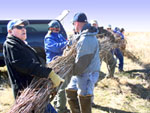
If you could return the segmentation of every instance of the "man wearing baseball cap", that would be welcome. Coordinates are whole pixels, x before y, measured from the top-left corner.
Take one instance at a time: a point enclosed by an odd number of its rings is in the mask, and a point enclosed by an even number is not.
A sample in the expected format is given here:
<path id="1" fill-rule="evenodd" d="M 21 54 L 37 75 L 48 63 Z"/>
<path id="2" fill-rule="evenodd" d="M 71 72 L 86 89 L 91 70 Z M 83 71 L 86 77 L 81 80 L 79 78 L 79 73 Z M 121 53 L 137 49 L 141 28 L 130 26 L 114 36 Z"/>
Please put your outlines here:
<path id="1" fill-rule="evenodd" d="M 91 98 L 93 94 L 93 92 L 95 80 L 97 80 L 99 76 L 100 65 L 99 52 L 99 45 L 98 41 L 96 37 L 97 32 L 98 32 L 96 28 L 91 26 L 88 22 L 85 13 L 76 13 L 74 16 L 73 20 L 73 24 L 75 28 L 75 32 L 77 32 L 79 36 L 76 39 L 77 42 L 76 51 L 77 52 L 74 64 L 74 67 L 72 71 L 72 74 L 77 76 L 72 76 L 71 80 L 66 89 L 66 93 L 69 105 L 72 113 L 91 113 Z"/>
<path id="2" fill-rule="evenodd" d="M 20 95 L 20 91 L 24 90 L 31 82 L 32 80 L 35 76 L 43 78 L 50 78 L 52 81 L 54 85 L 53 87 L 55 87 L 59 86 L 60 83 L 64 81 L 64 80 L 59 77 L 52 69 L 47 67 L 43 65 L 42 64 L 35 50 L 25 43 L 26 37 L 27 39 L 26 26 L 30 23 L 26 20 L 17 19 L 17 20 L 10 20 L 7 26 L 8 35 L 5 42 L 4 43 L 3 48 L 4 60 L 8 70 L 8 73 L 11 84 L 11 86 L 13 89 L 14 96 L 15 98 Z M 50 110 L 46 112 L 49 113 L 50 111 Z"/>

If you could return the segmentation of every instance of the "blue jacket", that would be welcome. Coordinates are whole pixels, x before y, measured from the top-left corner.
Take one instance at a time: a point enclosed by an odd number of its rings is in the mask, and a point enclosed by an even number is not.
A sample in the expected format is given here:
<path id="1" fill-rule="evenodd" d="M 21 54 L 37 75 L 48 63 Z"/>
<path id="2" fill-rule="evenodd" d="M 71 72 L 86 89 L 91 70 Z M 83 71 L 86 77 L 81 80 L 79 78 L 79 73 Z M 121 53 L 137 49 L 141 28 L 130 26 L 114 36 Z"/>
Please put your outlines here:
<path id="1" fill-rule="evenodd" d="M 117 29 L 116 28 L 113 32 L 119 35 L 120 35 L 122 40 L 124 39 L 124 35 Z"/>
<path id="2" fill-rule="evenodd" d="M 75 75 L 80 75 L 85 73 L 98 72 L 99 72 L 100 68 L 100 64 L 99 49 L 99 44 L 97 39 L 96 36 L 98 32 L 98 30 L 94 27 L 93 27 L 89 24 L 85 24 L 85 26 L 83 28 L 80 33 L 80 37 L 78 41 L 77 42 L 77 46 L 76 51 L 77 49 L 77 54 L 75 59 L 75 63 L 73 71 L 74 76 Z"/>
<path id="3" fill-rule="evenodd" d="M 46 62 L 48 63 L 56 56 L 61 56 L 63 52 L 63 50 L 64 50 L 67 43 L 67 41 L 62 35 L 58 33 L 54 33 L 52 32 L 49 36 L 48 32 L 47 35 L 45 37 L 44 41 L 46 56 Z"/>

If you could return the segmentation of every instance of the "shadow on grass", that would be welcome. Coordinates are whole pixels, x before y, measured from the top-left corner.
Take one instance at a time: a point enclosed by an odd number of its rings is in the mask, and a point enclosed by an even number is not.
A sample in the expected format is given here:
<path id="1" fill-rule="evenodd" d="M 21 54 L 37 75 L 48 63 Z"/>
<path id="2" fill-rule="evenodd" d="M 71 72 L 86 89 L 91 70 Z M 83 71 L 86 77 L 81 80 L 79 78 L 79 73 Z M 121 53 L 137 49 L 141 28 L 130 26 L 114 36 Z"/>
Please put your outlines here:
<path id="1" fill-rule="evenodd" d="M 135 84 L 127 83 L 126 85 L 130 87 L 131 88 L 131 92 L 137 95 L 141 98 L 143 99 L 150 100 L 150 89 L 146 88 L 145 88 L 140 84 Z"/>
<path id="2" fill-rule="evenodd" d="M 121 110 L 108 107 L 104 107 L 99 105 L 95 105 L 94 108 L 97 109 L 105 111 L 109 113 L 136 113 L 134 112 L 125 111 Z"/>
<path id="3" fill-rule="evenodd" d="M 126 71 L 122 74 L 125 76 L 129 76 L 131 78 L 136 78 L 145 79 L 149 84 L 150 82 L 150 69 L 134 69 L 132 70 Z"/>
<path id="4" fill-rule="evenodd" d="M 132 69 L 134 70 L 125 71 L 125 73 L 127 73 L 138 72 L 145 73 L 150 73 L 150 69 Z"/>
<path id="5" fill-rule="evenodd" d="M 5 87 L 10 86 L 9 78 L 8 77 L 7 73 L 1 73 L 0 71 L 0 87 Z"/>
<path id="6" fill-rule="evenodd" d="M 142 84 L 134 84 L 128 83 L 125 85 L 131 88 L 131 92 L 137 95 L 141 98 L 143 99 L 150 100 L 150 88 L 148 87 L 149 88 L 144 88 Z M 125 71 L 123 74 L 123 76 L 129 76 L 131 78 L 138 78 L 143 79 L 147 81 L 147 83 L 150 83 L 150 69 L 133 69 L 135 70 Z"/>

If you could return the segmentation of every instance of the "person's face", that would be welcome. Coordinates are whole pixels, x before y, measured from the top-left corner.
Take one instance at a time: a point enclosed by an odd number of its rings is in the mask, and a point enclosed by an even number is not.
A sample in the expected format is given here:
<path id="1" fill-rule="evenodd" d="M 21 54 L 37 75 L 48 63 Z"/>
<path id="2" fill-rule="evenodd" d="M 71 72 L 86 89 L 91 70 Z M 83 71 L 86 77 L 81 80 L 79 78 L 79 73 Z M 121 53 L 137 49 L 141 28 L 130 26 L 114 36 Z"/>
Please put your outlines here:
<path id="1" fill-rule="evenodd" d="M 108 31 L 111 31 L 111 28 L 107 28 Z"/>
<path id="2" fill-rule="evenodd" d="M 73 23 L 75 32 L 78 32 L 76 33 L 80 32 L 81 28 L 80 30 L 79 22 L 75 22 Z"/>
<path id="3" fill-rule="evenodd" d="M 98 28 L 98 25 L 95 23 L 92 25 L 97 28 Z"/>
<path id="4" fill-rule="evenodd" d="M 59 33 L 60 32 L 60 28 L 50 28 L 48 29 L 55 33 Z"/>
<path id="5" fill-rule="evenodd" d="M 124 31 L 121 33 L 124 34 Z"/>
<path id="6" fill-rule="evenodd" d="M 27 36 L 26 32 L 26 28 L 25 28 L 24 24 L 19 24 L 21 25 L 14 26 L 12 30 L 9 31 L 10 34 L 24 41 L 26 40 Z"/>

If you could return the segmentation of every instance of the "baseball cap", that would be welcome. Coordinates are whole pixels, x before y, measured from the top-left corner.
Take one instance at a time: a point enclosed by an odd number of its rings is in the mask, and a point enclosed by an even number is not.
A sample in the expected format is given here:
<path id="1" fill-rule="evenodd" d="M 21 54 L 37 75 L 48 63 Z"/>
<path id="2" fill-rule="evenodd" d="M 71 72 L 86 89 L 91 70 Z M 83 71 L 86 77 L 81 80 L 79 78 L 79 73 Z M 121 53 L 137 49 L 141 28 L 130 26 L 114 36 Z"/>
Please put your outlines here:
<path id="1" fill-rule="evenodd" d="M 95 24 L 98 25 L 98 24 L 97 20 L 91 20 L 90 24 L 91 22 L 91 25 Z"/>
<path id="2" fill-rule="evenodd" d="M 110 23 L 107 27 L 107 28 L 111 28 L 111 27 Z"/>
<path id="3" fill-rule="evenodd" d="M 7 31 L 13 29 L 13 27 L 21 24 L 25 24 L 23 25 L 25 26 L 29 25 L 29 21 L 27 20 L 18 19 L 14 19 L 14 20 L 9 21 L 7 25 Z"/>
<path id="4" fill-rule="evenodd" d="M 74 15 L 73 22 L 87 22 L 87 18 L 85 14 L 83 13 L 77 13 Z"/>
<path id="5" fill-rule="evenodd" d="M 49 23 L 48 24 L 48 28 L 60 28 L 60 24 L 57 22 L 59 21 L 53 20 Z"/>

